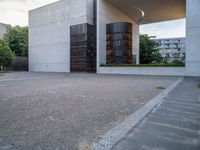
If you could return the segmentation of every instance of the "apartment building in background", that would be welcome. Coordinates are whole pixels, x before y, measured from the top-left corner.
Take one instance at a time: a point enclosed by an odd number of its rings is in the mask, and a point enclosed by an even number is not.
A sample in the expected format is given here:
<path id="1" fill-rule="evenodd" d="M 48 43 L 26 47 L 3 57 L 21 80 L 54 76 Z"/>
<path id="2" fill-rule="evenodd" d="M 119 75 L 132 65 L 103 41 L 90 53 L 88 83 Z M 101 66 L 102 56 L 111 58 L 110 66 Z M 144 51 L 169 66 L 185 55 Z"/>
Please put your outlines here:
<path id="1" fill-rule="evenodd" d="M 158 48 L 160 53 L 163 60 L 164 61 L 171 62 L 175 60 L 179 60 L 180 61 L 185 62 L 186 50 L 185 42 L 185 38 L 183 37 L 179 38 L 170 38 L 156 39 L 156 40 L 158 44 Z"/>
<path id="2" fill-rule="evenodd" d="M 6 31 L 6 28 L 7 24 L 0 23 L 0 39 L 3 39 L 3 37 Z"/>

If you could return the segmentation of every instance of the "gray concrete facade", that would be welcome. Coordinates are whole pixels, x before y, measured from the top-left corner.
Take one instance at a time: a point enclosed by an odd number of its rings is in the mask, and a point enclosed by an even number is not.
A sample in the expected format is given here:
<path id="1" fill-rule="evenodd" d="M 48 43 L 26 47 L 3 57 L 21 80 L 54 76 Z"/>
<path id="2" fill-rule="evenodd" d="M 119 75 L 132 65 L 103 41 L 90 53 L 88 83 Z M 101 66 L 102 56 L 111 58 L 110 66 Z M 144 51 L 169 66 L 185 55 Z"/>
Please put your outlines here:
<path id="1" fill-rule="evenodd" d="M 189 76 L 200 76 L 200 37 L 200 1 L 198 0 L 187 0 L 186 11 L 187 15 L 186 13 L 186 75 Z"/>
<path id="2" fill-rule="evenodd" d="M 40 8 L 30 11 L 29 16 L 29 28 L 30 26 L 29 33 L 29 71 L 54 72 L 70 72 L 70 26 L 73 25 L 85 23 L 93 24 L 93 0 L 81 0 L 77 1 L 71 0 L 61 0 L 59 1 Z"/>
<path id="3" fill-rule="evenodd" d="M 61 0 L 57 2 L 34 10 L 30 11 L 30 15 L 29 23 L 30 27 L 29 38 L 29 70 L 32 71 L 57 72 L 70 72 L 70 26 L 85 23 L 93 24 L 94 15 L 98 17 L 96 19 L 97 37 L 96 41 L 97 55 L 97 73 L 101 73 L 100 65 L 106 63 L 106 24 L 117 22 L 128 22 L 132 23 L 133 33 L 132 41 L 133 45 L 132 51 L 136 56 L 136 63 L 139 64 L 139 25 L 144 24 L 177 19 L 184 18 L 187 20 L 186 31 L 187 35 L 186 40 L 186 65 L 184 75 L 189 76 L 200 76 L 200 55 L 199 51 L 200 21 L 200 2 L 197 0 L 189 1 L 191 0 L 151 0 L 147 1 L 143 0 L 138 1 L 128 0 L 121 1 L 117 0 L 97 0 L 96 15 L 94 12 L 94 0 L 81 0 L 77 1 L 71 0 Z"/>
<path id="4" fill-rule="evenodd" d="M 52 4 L 30 11 L 29 16 L 29 25 L 30 29 L 29 34 L 29 70 L 32 71 L 57 72 L 70 72 L 70 26 L 85 23 L 93 24 L 94 12 L 93 8 L 94 6 L 94 0 L 81 0 L 77 1 L 69 0 L 62 0 Z M 105 59 L 106 39 L 105 37 L 106 33 L 106 24 L 110 23 L 117 22 L 127 21 L 133 23 L 133 52 L 138 54 L 139 48 L 139 25 L 136 23 L 126 15 L 107 2 L 103 0 L 98 0 L 97 3 L 97 53 L 97 70 L 100 64 L 105 63 Z M 138 58 L 137 60 L 138 64 L 139 62 Z"/>
<path id="5" fill-rule="evenodd" d="M 99 73 L 102 74 L 111 74 L 128 75 L 152 75 L 169 76 L 185 76 L 185 67 L 99 67 Z"/>

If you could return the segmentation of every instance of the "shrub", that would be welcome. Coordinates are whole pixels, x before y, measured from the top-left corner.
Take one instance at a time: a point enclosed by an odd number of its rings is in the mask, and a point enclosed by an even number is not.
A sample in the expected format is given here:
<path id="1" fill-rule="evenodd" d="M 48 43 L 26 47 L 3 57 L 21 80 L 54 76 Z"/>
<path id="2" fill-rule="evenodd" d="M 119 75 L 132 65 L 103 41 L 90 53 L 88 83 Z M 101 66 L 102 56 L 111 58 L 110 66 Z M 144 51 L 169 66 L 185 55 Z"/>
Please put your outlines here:
<path id="1" fill-rule="evenodd" d="M 175 65 L 185 65 L 185 63 L 181 61 L 177 60 L 172 61 L 170 64 Z"/>
<path id="2" fill-rule="evenodd" d="M 138 64 L 140 65 L 134 64 L 101 64 L 100 67 L 183 67 L 186 65 L 175 64 L 177 65 L 173 64 Z"/>

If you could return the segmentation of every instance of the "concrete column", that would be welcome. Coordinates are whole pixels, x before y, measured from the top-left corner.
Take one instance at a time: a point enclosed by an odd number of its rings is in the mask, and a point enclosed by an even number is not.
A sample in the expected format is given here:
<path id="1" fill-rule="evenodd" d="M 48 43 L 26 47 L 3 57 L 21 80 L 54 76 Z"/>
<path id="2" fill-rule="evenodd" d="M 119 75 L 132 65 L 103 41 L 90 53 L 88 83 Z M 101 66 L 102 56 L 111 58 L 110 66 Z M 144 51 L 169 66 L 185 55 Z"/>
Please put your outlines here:
<path id="1" fill-rule="evenodd" d="M 140 54 L 139 43 L 140 45 L 139 38 L 139 29 L 138 30 L 137 29 L 138 33 L 136 36 L 135 34 L 136 42 L 135 44 L 134 42 L 135 46 L 136 58 L 136 64 L 140 64 Z M 139 25 L 138 27 L 139 28 Z"/>
<path id="2" fill-rule="evenodd" d="M 189 76 L 200 76 L 200 0 L 187 0 L 186 3 L 186 75 Z"/>

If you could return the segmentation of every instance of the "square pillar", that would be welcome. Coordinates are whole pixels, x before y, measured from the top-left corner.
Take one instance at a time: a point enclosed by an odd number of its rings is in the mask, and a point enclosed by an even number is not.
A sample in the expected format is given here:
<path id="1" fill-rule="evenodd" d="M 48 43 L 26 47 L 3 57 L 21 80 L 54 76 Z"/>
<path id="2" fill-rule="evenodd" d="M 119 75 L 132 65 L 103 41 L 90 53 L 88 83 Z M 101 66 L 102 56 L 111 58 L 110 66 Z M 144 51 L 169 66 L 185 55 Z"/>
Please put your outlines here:
<path id="1" fill-rule="evenodd" d="M 200 76 L 200 0 L 186 0 L 186 76 Z"/>

